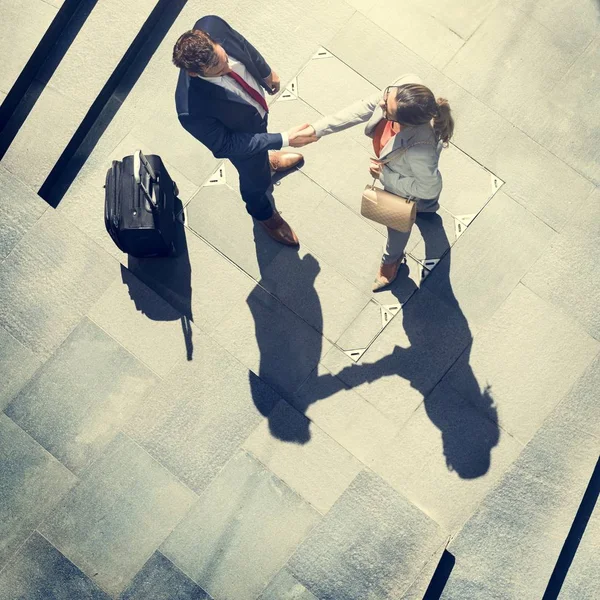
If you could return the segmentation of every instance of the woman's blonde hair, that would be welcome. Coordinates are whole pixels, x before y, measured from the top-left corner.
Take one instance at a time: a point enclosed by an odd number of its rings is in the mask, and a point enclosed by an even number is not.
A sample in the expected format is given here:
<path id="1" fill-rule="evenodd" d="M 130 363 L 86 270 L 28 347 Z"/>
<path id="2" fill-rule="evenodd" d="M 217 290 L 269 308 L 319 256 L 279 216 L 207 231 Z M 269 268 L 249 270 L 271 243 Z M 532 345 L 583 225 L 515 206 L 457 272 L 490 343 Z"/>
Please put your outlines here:
<path id="1" fill-rule="evenodd" d="M 396 95 L 397 106 L 395 116 L 396 120 L 401 124 L 408 125 L 419 125 L 432 122 L 436 136 L 446 147 L 453 135 L 454 127 L 454 122 L 448 101 L 443 98 L 436 99 L 430 89 L 420 84 L 405 84 L 398 87 Z"/>

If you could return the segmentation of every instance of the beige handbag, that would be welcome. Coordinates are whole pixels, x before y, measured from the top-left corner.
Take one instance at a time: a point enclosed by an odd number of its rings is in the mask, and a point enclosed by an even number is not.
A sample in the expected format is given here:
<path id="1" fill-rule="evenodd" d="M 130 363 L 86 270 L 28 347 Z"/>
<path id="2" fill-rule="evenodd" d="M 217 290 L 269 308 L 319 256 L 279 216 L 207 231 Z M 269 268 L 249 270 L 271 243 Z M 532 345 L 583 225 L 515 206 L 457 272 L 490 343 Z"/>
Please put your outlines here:
<path id="1" fill-rule="evenodd" d="M 361 208 L 361 214 L 366 218 L 390 228 L 402 232 L 409 232 L 415 222 L 417 205 L 416 201 L 411 200 L 375 187 L 375 178 L 372 185 L 367 185 L 364 190 L 362 197 Z M 411 147 L 418 144 L 431 144 L 431 142 L 418 142 L 406 148 L 400 149 L 390 154 L 386 160 L 379 162 L 386 164 L 391 161 L 392 156 L 401 152 L 405 152 Z"/>

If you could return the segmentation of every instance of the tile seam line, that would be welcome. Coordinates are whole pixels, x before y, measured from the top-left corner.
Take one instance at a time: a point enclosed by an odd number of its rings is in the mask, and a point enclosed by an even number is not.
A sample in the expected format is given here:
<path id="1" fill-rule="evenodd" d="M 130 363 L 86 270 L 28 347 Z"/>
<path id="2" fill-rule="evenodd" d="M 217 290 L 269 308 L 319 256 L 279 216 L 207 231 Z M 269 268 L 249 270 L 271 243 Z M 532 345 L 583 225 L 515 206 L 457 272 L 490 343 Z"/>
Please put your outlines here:
<path id="1" fill-rule="evenodd" d="M 208 597 L 204 600 L 215 600 L 199 583 L 195 581 L 177 565 L 170 559 L 161 551 L 159 546 L 153 554 L 159 554 L 166 560 L 178 571 L 185 577 L 191 581 L 195 585 L 200 588 L 201 591 Z M 135 580 L 137 573 L 134 577 Z"/>
<path id="2" fill-rule="evenodd" d="M 518 282 L 516 287 L 520 284 L 533 294 L 543 303 L 559 313 L 562 317 L 566 319 L 579 330 L 579 335 L 583 334 L 595 342 L 600 349 L 600 338 L 598 338 L 587 330 L 585 326 L 581 323 L 579 319 L 568 313 L 564 307 L 548 299 L 543 297 L 522 280 L 531 272 L 531 268 Z M 585 366 L 584 372 L 590 366 L 591 362 Z M 597 355 L 596 354 L 592 360 L 594 360 Z"/>
<path id="3" fill-rule="evenodd" d="M 34 531 L 47 542 L 51 546 L 63 557 L 78 569 L 82 573 L 84 577 L 92 583 L 96 588 L 100 590 L 110 598 L 114 596 L 109 592 L 103 588 L 91 578 L 77 562 L 71 558 L 64 552 L 53 543 L 42 533 L 37 529 Z"/>

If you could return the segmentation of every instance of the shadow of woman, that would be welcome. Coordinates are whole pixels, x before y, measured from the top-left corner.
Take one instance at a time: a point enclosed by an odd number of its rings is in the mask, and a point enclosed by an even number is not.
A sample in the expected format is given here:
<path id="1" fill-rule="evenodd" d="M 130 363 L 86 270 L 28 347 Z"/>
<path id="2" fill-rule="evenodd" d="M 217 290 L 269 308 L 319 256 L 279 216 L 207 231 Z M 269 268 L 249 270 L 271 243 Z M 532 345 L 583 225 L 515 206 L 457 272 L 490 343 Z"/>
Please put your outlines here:
<path id="1" fill-rule="evenodd" d="M 260 355 L 258 378 L 253 372 L 249 373 L 250 383 L 253 400 L 258 410 L 267 417 L 271 434 L 282 441 L 303 444 L 310 440 L 309 421 L 303 418 L 285 418 L 280 411 L 271 413 L 272 406 L 265 403 L 265 383 L 287 399 L 302 383 L 310 371 L 318 365 L 322 350 L 322 337 L 323 319 L 320 301 L 315 288 L 315 280 L 320 270 L 319 262 L 309 253 L 301 258 L 298 249 L 285 247 L 280 250 L 274 262 L 264 259 L 269 254 L 259 251 L 260 245 L 273 243 L 256 223 L 254 230 L 261 280 L 246 299 L 254 320 L 255 333 Z M 285 304 L 292 296 L 299 311 L 311 325 L 298 324 L 297 317 L 291 315 Z"/>
<path id="2" fill-rule="evenodd" d="M 414 282 L 415 292 L 402 308 L 402 326 L 410 343 L 409 347 L 396 346 L 392 353 L 373 363 L 363 363 L 345 367 L 335 376 L 352 388 L 384 377 L 397 376 L 407 380 L 424 397 L 424 407 L 429 418 L 441 432 L 444 454 L 447 468 L 466 480 L 481 477 L 489 470 L 492 450 L 499 442 L 499 429 L 495 404 L 489 386 L 482 390 L 469 364 L 472 336 L 468 323 L 452 290 L 450 279 L 451 256 L 449 242 L 439 214 L 428 214 L 418 217 L 417 224 L 424 240 L 426 259 L 437 258 L 446 254 L 428 277 L 436 281 L 436 291 L 443 290 L 443 304 L 430 293 L 417 290 Z M 328 381 L 328 385 L 314 386 L 327 392 L 304 400 L 307 404 L 324 399 L 342 386 Z M 392 293 L 401 286 L 406 294 L 406 282 L 399 281 L 392 289 Z M 404 264 L 399 277 L 408 277 L 408 267 Z M 460 383 L 460 395 L 452 385 L 452 381 Z M 443 339 L 444 334 L 452 339 Z M 427 280 L 422 287 L 427 288 Z M 451 369 L 451 377 L 446 377 Z M 329 379 L 333 376 L 322 376 Z"/>
<path id="3" fill-rule="evenodd" d="M 191 324 L 193 320 L 192 305 L 191 268 L 186 238 L 184 223 L 177 218 L 175 232 L 175 255 L 170 257 L 138 258 L 128 256 L 128 269 L 172 306 L 176 311 L 164 310 L 159 308 L 149 295 L 140 293 L 139 288 L 131 284 L 131 277 L 126 274 L 123 267 L 122 280 L 129 288 L 129 293 L 138 310 L 153 320 L 180 320 L 186 351 L 187 360 L 193 360 L 193 344 Z M 180 214 L 183 207 L 181 201 L 176 197 L 175 202 L 175 214 Z"/>

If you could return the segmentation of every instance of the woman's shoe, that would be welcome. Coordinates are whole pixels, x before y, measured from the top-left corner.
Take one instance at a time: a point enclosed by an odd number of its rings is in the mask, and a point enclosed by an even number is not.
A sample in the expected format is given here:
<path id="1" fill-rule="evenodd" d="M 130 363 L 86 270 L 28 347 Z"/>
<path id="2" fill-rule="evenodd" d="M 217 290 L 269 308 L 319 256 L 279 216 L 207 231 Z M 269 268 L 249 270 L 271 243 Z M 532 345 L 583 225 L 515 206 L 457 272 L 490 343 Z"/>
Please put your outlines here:
<path id="1" fill-rule="evenodd" d="M 375 292 L 379 291 L 387 287 L 394 282 L 397 276 L 400 266 L 406 257 L 404 255 L 396 262 L 387 264 L 383 263 L 379 266 L 379 271 L 373 285 L 372 291 Z"/>

